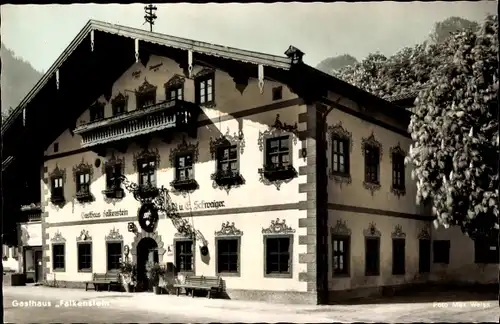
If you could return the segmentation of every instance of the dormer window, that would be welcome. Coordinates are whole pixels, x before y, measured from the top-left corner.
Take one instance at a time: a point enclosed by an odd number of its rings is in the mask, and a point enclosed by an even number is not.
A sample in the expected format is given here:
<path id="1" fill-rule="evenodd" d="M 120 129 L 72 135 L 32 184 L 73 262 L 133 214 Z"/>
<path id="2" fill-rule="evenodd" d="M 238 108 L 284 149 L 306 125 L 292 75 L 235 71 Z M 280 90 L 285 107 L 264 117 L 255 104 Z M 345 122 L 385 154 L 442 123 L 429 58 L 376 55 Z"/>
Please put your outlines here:
<path id="1" fill-rule="evenodd" d="M 136 97 L 137 109 L 143 109 L 153 105 L 156 104 L 156 91 L 157 87 L 153 85 L 152 85 L 145 79 L 143 84 L 136 90 Z"/>
<path id="2" fill-rule="evenodd" d="M 120 93 L 111 101 L 113 117 L 114 116 L 119 115 L 125 113 L 127 110 L 127 105 L 128 97 Z"/>
<path id="3" fill-rule="evenodd" d="M 102 103 L 96 102 L 89 108 L 90 122 L 94 122 L 99 120 L 104 119 L 104 106 Z"/>
<path id="4" fill-rule="evenodd" d="M 183 100 L 184 98 L 184 86 L 185 78 L 179 75 L 174 75 L 169 81 L 164 84 L 165 91 L 166 95 L 166 100 L 168 101 L 177 99 L 178 100 Z"/>
<path id="5" fill-rule="evenodd" d="M 183 100 L 183 87 L 181 86 L 177 86 L 173 87 L 169 88 L 171 89 L 167 89 L 166 97 L 168 101 L 176 99 L 179 100 Z"/>
<path id="6" fill-rule="evenodd" d="M 205 105 L 214 103 L 214 95 L 215 97 L 214 88 L 214 72 L 210 70 L 202 70 L 195 79 L 196 97 L 196 103 L 201 105 Z"/>

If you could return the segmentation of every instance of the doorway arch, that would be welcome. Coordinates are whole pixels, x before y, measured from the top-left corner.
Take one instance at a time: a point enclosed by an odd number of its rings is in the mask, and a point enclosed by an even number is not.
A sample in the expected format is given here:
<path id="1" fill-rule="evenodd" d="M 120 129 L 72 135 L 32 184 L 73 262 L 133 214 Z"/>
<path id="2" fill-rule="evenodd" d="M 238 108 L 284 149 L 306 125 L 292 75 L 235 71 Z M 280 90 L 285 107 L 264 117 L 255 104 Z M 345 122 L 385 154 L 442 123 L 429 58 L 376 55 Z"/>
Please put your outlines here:
<path id="1" fill-rule="evenodd" d="M 132 244 L 131 248 L 132 262 L 137 265 L 137 280 L 139 285 L 144 285 L 147 287 L 151 288 L 147 282 L 146 273 L 146 265 L 148 261 L 162 264 L 165 251 L 163 242 L 157 232 L 153 233 L 141 232 L 136 235 Z"/>

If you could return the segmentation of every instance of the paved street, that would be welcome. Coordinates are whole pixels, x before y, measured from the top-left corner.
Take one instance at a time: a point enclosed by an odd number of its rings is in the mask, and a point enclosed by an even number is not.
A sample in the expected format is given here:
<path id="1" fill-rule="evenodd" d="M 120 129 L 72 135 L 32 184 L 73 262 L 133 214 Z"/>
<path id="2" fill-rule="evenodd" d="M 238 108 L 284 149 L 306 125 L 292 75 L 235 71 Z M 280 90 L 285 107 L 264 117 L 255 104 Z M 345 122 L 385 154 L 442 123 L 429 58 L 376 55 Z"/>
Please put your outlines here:
<path id="1" fill-rule="evenodd" d="M 440 293 L 435 295 L 435 300 L 415 296 L 396 299 L 387 299 L 349 305 L 318 306 L 310 305 L 285 305 L 248 301 L 238 301 L 165 295 L 158 296 L 150 293 L 140 293 L 100 292 L 42 287 L 14 287 L 4 286 L 4 322 L 15 323 L 36 322 L 40 323 L 61 322 L 113 323 L 122 322 L 305 322 L 464 322 L 498 322 L 500 313 L 497 300 L 487 300 L 481 295 L 460 295 Z"/>
<path id="2" fill-rule="evenodd" d="M 8 295 L 4 294 L 4 323 L 55 323 L 59 322 L 68 323 L 135 323 L 148 322 L 165 323 L 169 322 L 176 323 L 199 322 L 213 322 L 213 319 L 195 317 L 194 315 L 167 314 L 148 312 L 138 312 L 133 309 L 121 309 L 107 305 L 59 305 L 60 301 L 57 299 L 38 297 L 35 300 L 45 305 L 33 305 L 21 306 L 20 303 L 27 302 L 33 298 Z"/>

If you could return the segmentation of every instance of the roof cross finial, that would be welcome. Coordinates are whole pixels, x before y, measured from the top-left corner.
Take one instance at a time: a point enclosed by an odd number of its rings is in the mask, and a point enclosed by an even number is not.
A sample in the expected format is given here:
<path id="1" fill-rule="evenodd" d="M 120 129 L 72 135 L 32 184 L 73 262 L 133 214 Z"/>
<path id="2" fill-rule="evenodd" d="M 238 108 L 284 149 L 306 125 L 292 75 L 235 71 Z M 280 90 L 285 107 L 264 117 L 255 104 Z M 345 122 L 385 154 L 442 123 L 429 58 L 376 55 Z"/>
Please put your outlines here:
<path id="1" fill-rule="evenodd" d="M 154 24 L 154 20 L 158 19 L 154 12 L 157 10 L 157 7 L 156 7 L 151 4 L 148 5 L 144 7 L 145 13 L 145 17 L 144 15 L 145 21 L 145 23 L 149 23 L 150 27 L 150 31 L 152 32 L 152 29 Z"/>

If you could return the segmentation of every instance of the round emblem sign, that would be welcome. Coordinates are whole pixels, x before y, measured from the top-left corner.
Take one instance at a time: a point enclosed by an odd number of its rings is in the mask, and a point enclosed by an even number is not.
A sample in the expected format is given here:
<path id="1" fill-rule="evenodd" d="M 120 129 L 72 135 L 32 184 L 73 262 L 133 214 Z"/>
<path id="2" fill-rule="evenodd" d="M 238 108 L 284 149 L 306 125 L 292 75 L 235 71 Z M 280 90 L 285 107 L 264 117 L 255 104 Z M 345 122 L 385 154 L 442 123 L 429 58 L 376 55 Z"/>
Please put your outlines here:
<path id="1" fill-rule="evenodd" d="M 151 203 L 144 203 L 139 210 L 138 215 L 138 221 L 140 225 L 143 230 L 150 233 L 154 231 L 158 222 L 159 217 L 157 208 Z"/>
<path id="2" fill-rule="evenodd" d="M 125 256 L 128 256 L 130 251 L 130 249 L 128 245 L 125 245 L 124 248 L 124 252 Z"/>

